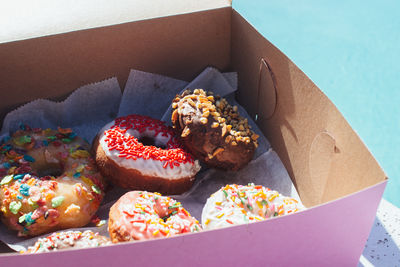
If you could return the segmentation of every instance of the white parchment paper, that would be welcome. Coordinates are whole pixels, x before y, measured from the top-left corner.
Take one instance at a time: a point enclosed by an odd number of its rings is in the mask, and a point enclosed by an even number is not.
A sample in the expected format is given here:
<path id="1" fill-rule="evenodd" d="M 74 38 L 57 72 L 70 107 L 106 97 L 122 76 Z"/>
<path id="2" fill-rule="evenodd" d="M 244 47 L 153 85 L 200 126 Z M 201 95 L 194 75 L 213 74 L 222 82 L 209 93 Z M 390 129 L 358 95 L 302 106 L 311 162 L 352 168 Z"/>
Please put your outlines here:
<path id="1" fill-rule="evenodd" d="M 21 122 L 26 123 L 34 127 L 48 128 L 69 127 L 91 142 L 101 127 L 116 117 L 131 114 L 140 114 L 163 120 L 170 125 L 171 109 L 170 105 L 175 95 L 188 88 L 192 89 L 201 88 L 227 98 L 228 102 L 232 105 L 237 105 L 242 116 L 247 118 L 253 130 L 260 136 L 254 159 L 242 170 L 235 172 L 204 168 L 197 174 L 194 186 L 187 192 L 174 198 L 182 202 L 183 206 L 195 217 L 200 221 L 202 209 L 208 197 L 225 185 L 233 183 L 240 184 L 254 183 L 265 186 L 278 191 L 284 195 L 293 197 L 300 200 L 295 188 L 287 172 L 276 153 L 272 149 L 268 141 L 257 126 L 244 109 L 234 100 L 234 93 L 237 89 L 237 73 L 221 73 L 214 68 L 208 67 L 190 83 L 155 74 L 135 70 L 131 71 L 122 96 L 121 91 L 115 78 L 81 87 L 63 102 L 57 103 L 42 99 L 31 102 L 9 113 L 5 118 L 1 132 L 2 136 L 16 130 Z M 0 239 L 14 249 L 19 250 L 32 245 L 38 238 L 25 239 L 16 237 L 15 233 L 7 229 L 4 225 L 0 225 Z M 107 192 L 104 201 L 97 214 L 100 219 L 108 220 L 108 210 L 114 202 L 127 191 L 118 187 L 112 186 Z M 108 236 L 106 225 L 96 230 Z M 93 229 L 92 225 L 78 229 Z"/>
<path id="2" fill-rule="evenodd" d="M 6 135 L 16 131 L 21 123 L 27 124 L 32 127 L 47 128 L 51 128 L 56 129 L 57 127 L 72 128 L 80 136 L 91 142 L 101 128 L 108 122 L 114 119 L 118 111 L 121 100 L 121 90 L 116 78 L 111 78 L 100 82 L 86 85 L 81 87 L 76 90 L 65 100 L 61 102 L 55 102 L 44 99 L 35 100 L 16 109 L 7 114 L 3 122 L 1 131 L 1 135 Z"/>

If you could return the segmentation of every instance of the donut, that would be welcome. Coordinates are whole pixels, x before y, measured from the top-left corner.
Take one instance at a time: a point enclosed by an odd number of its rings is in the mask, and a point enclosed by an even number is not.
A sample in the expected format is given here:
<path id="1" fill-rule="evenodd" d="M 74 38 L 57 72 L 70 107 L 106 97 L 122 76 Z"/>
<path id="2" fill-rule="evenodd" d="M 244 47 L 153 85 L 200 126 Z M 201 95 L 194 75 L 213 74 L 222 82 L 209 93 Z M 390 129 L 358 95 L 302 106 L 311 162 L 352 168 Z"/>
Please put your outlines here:
<path id="1" fill-rule="evenodd" d="M 110 237 L 113 243 L 137 240 L 146 240 L 164 237 L 169 237 L 185 233 L 202 231 L 198 221 L 194 218 L 184 209 L 180 203 L 169 197 L 162 196 L 158 193 L 154 193 L 143 191 L 131 191 L 122 196 L 110 209 L 108 226 Z"/>
<path id="2" fill-rule="evenodd" d="M 131 190 L 142 190 L 154 192 L 159 192 L 163 194 L 180 194 L 186 191 L 192 186 L 196 174 L 200 169 L 199 162 L 192 157 L 184 148 L 175 135 L 173 129 L 167 126 L 161 121 L 146 116 L 136 115 L 128 115 L 130 116 L 120 117 L 103 127 L 99 133 L 94 144 L 95 158 L 100 171 L 106 177 L 113 183 L 121 187 Z"/>
<path id="3" fill-rule="evenodd" d="M 101 235 L 90 230 L 83 231 L 85 232 L 77 231 L 72 231 L 56 232 L 46 237 L 38 239 L 33 246 L 28 247 L 27 251 L 21 253 L 27 254 L 31 253 L 38 253 L 62 250 L 67 249 L 72 249 L 104 246 L 107 245 L 112 244 L 109 238 Z"/>
<path id="4" fill-rule="evenodd" d="M 231 106 L 225 99 L 218 96 L 214 97 L 211 92 L 206 93 L 203 89 L 195 89 L 194 91 L 186 90 L 181 94 L 176 96 L 172 103 L 172 116 L 171 118 L 173 126 L 178 132 L 185 145 L 193 155 L 210 167 L 228 170 L 238 170 L 244 167 L 252 158 L 258 145 L 257 140 L 259 136 L 253 132 L 248 124 L 248 120 L 239 115 L 237 106 Z"/>
<path id="5" fill-rule="evenodd" d="M 104 195 L 104 183 L 103 178 L 96 168 L 95 163 L 89 152 L 90 147 L 88 143 L 79 137 L 70 129 L 57 128 L 58 130 L 34 128 L 22 125 L 20 130 L 16 131 L 12 136 L 8 136 L 3 139 L 0 148 L 0 212 L 2 221 L 11 229 L 18 231 L 18 236 L 33 236 L 61 229 L 80 227 L 87 224 L 98 209 Z"/>
<path id="6" fill-rule="evenodd" d="M 305 209 L 296 199 L 290 197 L 286 197 L 273 190 L 259 185 L 249 184 L 247 186 L 232 184 L 222 188 L 208 198 L 202 212 L 202 225 L 204 230 L 214 229 L 253 222 L 265 220 L 269 218 L 290 214 Z"/>

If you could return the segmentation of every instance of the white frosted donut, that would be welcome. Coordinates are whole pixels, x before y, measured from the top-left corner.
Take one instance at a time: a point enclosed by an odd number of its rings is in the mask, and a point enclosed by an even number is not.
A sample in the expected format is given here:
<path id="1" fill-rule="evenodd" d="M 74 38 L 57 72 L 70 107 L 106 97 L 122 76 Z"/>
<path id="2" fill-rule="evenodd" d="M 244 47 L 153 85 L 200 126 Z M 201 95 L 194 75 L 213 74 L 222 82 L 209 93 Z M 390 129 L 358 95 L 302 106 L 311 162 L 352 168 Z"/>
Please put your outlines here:
<path id="1" fill-rule="evenodd" d="M 204 230 L 209 229 L 214 229 L 264 220 L 273 217 L 290 214 L 305 209 L 296 199 L 290 197 L 286 197 L 271 189 L 258 185 L 250 184 L 246 186 L 242 185 L 231 184 L 222 188 L 208 198 L 202 212 L 202 225 Z"/>
<path id="2" fill-rule="evenodd" d="M 190 154 L 184 150 L 174 133 L 171 127 L 164 126 L 164 122 L 145 116 L 137 115 L 131 115 L 118 118 L 108 124 L 100 131 L 94 148 L 96 152 L 96 161 L 102 173 L 114 183 L 125 188 L 160 192 L 164 194 L 177 194 L 188 190 L 191 186 L 194 180 L 195 175 L 201 169 L 198 161 L 194 160 Z"/>
<path id="3" fill-rule="evenodd" d="M 92 217 L 96 212 L 104 196 L 104 183 L 103 178 L 97 170 L 95 163 L 89 152 L 89 144 L 78 136 L 70 129 L 32 129 L 24 125 L 21 130 L 6 138 L 0 145 L 0 207 L 2 220 L 10 229 L 17 230 L 19 235 L 27 235 L 32 236 L 61 229 L 81 227 L 89 223 Z"/>

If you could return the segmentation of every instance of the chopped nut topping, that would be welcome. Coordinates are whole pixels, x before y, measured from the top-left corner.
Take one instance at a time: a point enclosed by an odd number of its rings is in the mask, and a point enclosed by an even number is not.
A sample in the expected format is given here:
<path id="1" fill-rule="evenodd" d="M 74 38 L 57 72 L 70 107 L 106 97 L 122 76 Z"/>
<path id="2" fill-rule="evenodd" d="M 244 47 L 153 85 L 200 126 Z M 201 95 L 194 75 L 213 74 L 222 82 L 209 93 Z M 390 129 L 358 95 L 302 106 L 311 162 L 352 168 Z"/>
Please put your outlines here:
<path id="1" fill-rule="evenodd" d="M 190 134 L 190 130 L 189 127 L 185 127 L 181 135 L 181 137 L 185 137 L 189 135 Z"/>
<path id="2" fill-rule="evenodd" d="M 207 124 L 208 123 L 208 119 L 204 117 L 203 116 L 200 120 L 201 123 L 203 124 Z"/>
<path id="3" fill-rule="evenodd" d="M 207 124 L 210 119 L 210 115 L 212 116 L 211 121 L 212 119 L 211 127 L 216 128 L 221 127 L 222 136 L 228 135 L 225 138 L 225 142 L 234 145 L 232 146 L 238 145 L 239 142 L 243 142 L 247 144 L 252 143 L 257 147 L 257 140 L 259 136 L 252 131 L 247 119 L 242 117 L 238 113 L 238 105 L 231 106 L 225 98 L 221 98 L 219 95 L 213 96 L 213 92 L 206 92 L 202 89 L 195 89 L 192 94 L 190 90 L 185 90 L 182 94 L 175 97 L 172 107 L 174 110 L 172 114 L 172 121 L 175 122 L 178 118 L 182 111 L 180 107 L 181 103 L 187 102 L 192 107 L 198 110 L 202 113 L 200 120 L 201 124 Z M 186 136 L 191 133 L 187 126 L 182 133 L 182 137 Z"/>
<path id="4" fill-rule="evenodd" d="M 213 152 L 212 156 L 214 157 L 218 154 L 224 151 L 224 148 L 218 148 Z"/>
<path id="5" fill-rule="evenodd" d="M 172 122 L 175 122 L 178 118 L 178 110 L 174 110 L 171 117 Z"/>
<path id="6" fill-rule="evenodd" d="M 207 118 L 210 114 L 210 113 L 207 109 L 204 113 L 203 111 L 202 117 L 203 117 Z"/>
<path id="7" fill-rule="evenodd" d="M 219 123 L 217 122 L 213 122 L 211 126 L 213 128 L 217 128 L 219 125 Z"/>
<path id="8" fill-rule="evenodd" d="M 187 100 L 190 105 L 195 108 L 196 106 L 195 102 L 190 98 L 187 99 Z"/>

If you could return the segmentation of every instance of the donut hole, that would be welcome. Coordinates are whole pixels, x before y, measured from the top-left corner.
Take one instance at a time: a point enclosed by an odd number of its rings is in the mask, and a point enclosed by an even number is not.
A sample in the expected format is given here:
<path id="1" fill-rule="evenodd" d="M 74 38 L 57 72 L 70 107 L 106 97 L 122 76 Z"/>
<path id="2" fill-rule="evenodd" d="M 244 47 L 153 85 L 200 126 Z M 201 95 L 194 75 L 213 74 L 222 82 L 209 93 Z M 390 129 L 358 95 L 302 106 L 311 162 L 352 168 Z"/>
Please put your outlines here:
<path id="1" fill-rule="evenodd" d="M 162 149 L 166 149 L 167 147 L 166 145 L 160 142 L 153 137 L 149 136 L 143 136 L 139 138 L 138 137 L 138 141 L 144 145 L 145 146 L 154 146 Z"/>
<path id="2" fill-rule="evenodd" d="M 48 176 L 58 177 L 62 175 L 64 172 L 63 168 L 59 165 L 61 164 L 54 163 L 50 163 L 45 165 L 37 167 L 36 171 L 39 177 L 43 177 Z"/>

